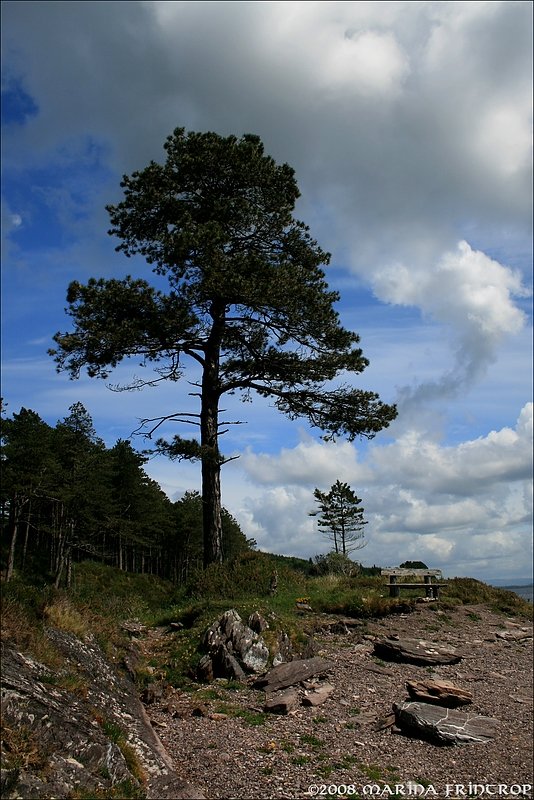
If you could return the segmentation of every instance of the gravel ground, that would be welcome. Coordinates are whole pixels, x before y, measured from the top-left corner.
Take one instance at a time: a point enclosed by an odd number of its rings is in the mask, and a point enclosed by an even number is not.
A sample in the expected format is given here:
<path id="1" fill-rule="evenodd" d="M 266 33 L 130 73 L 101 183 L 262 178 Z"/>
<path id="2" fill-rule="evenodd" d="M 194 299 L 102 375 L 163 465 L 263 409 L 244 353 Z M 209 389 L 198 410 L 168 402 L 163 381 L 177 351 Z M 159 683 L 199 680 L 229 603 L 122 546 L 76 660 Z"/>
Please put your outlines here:
<path id="1" fill-rule="evenodd" d="M 513 640 L 495 634 L 528 628 L 532 637 L 532 625 L 528 621 L 495 615 L 483 606 L 466 606 L 444 613 L 422 604 L 416 612 L 360 625 L 343 634 L 316 633 L 319 654 L 335 662 L 327 677 L 336 689 L 323 705 L 313 708 L 301 706 L 287 716 L 267 715 L 265 724 L 253 725 L 244 717 L 235 716 L 236 711 L 254 713 L 262 709 L 266 694 L 249 688 L 231 692 L 217 683 L 194 694 L 175 692 L 171 698 L 148 708 L 154 727 L 180 774 L 212 800 L 250 800 L 342 795 L 357 797 L 532 797 L 532 790 L 519 788 L 533 784 L 532 639 Z M 495 718 L 499 735 L 492 742 L 442 747 L 395 732 L 390 726 L 379 731 L 377 723 L 391 714 L 393 703 L 407 699 L 405 680 L 424 677 L 448 680 L 472 693 L 474 700 L 462 710 Z M 431 668 L 398 663 L 379 662 L 373 655 L 373 638 L 398 634 L 457 647 L 464 657 L 458 664 Z M 215 689 L 222 699 L 212 696 Z"/>

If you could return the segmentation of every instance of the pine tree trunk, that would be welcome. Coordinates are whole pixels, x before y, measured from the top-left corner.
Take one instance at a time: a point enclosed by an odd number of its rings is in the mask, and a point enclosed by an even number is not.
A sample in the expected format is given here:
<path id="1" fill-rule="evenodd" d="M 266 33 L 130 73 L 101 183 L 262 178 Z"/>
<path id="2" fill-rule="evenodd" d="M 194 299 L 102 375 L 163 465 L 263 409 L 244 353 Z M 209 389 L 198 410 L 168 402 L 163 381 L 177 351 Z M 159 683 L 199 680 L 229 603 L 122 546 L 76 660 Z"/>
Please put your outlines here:
<path id="1" fill-rule="evenodd" d="M 221 460 L 218 445 L 218 407 L 220 395 L 219 365 L 221 340 L 225 321 L 225 306 L 213 303 L 210 313 L 214 321 L 205 351 L 205 361 L 202 382 L 201 413 L 202 483 L 204 560 L 205 567 L 212 563 L 222 563 L 222 528 L 220 470 Z"/>
<path id="2" fill-rule="evenodd" d="M 25 531 L 23 549 L 22 553 L 21 568 L 23 569 L 25 565 L 29 535 L 30 526 L 31 510 L 31 501 L 28 509 L 28 513 L 25 526 Z"/>
<path id="3" fill-rule="evenodd" d="M 67 589 L 70 589 L 72 584 L 72 556 L 70 548 L 69 549 L 67 559 L 66 583 Z"/>
<path id="4" fill-rule="evenodd" d="M 14 569 L 15 554 L 21 510 L 22 506 L 21 506 L 17 497 L 14 497 L 12 503 L 13 508 L 12 515 L 11 539 L 6 576 L 6 582 L 10 581 L 13 575 Z"/>

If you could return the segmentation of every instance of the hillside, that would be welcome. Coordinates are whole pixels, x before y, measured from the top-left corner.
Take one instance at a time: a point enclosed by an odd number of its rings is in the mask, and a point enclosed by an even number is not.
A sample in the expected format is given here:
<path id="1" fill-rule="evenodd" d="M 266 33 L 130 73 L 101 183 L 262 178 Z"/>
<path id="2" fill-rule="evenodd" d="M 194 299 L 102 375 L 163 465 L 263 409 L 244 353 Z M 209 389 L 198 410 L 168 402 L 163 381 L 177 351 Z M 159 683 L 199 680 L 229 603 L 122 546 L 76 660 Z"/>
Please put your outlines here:
<path id="1" fill-rule="evenodd" d="M 403 682 L 415 669 L 381 664 L 372 656 L 372 643 L 379 634 L 414 635 L 461 645 L 467 651 L 460 669 L 440 668 L 435 672 L 474 690 L 473 709 L 498 719 L 505 737 L 489 745 L 453 749 L 467 758 L 450 777 L 463 781 L 469 767 L 486 764 L 480 748 L 491 753 L 496 772 L 487 779 L 507 781 L 515 769 L 526 782 L 525 751 L 529 731 L 527 698 L 532 674 L 531 640 L 495 637 L 499 630 L 531 628 L 532 607 L 512 594 L 466 578 L 450 581 L 439 603 L 420 603 L 411 591 L 401 600 L 390 600 L 380 577 L 307 576 L 304 571 L 260 553 L 249 553 L 227 566 L 201 573 L 180 589 L 153 576 L 132 574 L 93 562 L 74 564 L 72 588 L 59 590 L 20 578 L 3 585 L 3 678 L 2 785 L 6 797 L 64 798 L 191 797 L 304 797 L 304 784 L 380 782 L 409 776 L 398 765 L 419 762 L 416 778 L 441 780 L 446 772 L 440 748 L 370 729 L 378 717 L 391 711 L 391 703 L 404 699 Z M 282 640 L 287 644 L 286 661 L 318 653 L 335 663 L 328 677 L 335 691 L 320 710 L 304 709 L 283 717 L 263 713 L 264 693 L 223 679 L 202 686 L 193 679 L 204 651 L 200 644 L 206 628 L 231 607 L 245 619 L 254 611 L 270 622 L 262 635 L 273 657 Z M 67 731 L 75 718 L 79 730 L 94 733 L 92 756 L 77 748 L 75 736 L 50 735 L 50 731 Z M 516 756 L 505 769 L 504 748 L 513 730 Z M 274 562 L 279 581 L 276 595 L 268 593 Z M 376 762 L 386 764 L 382 751 L 389 753 L 392 770 L 375 770 Z M 142 697 L 154 726 L 149 725 L 138 698 Z"/>

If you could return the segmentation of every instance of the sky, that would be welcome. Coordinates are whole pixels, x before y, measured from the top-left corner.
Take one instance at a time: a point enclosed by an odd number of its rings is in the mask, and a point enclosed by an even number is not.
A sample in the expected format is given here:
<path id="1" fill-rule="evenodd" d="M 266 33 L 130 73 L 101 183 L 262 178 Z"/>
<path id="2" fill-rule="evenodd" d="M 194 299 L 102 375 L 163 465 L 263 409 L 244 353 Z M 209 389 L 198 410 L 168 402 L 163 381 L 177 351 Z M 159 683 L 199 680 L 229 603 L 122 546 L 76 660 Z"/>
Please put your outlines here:
<path id="1" fill-rule="evenodd" d="M 398 405 L 398 420 L 371 441 L 325 443 L 303 420 L 290 422 L 261 398 L 245 405 L 231 397 L 223 417 L 246 424 L 230 427 L 221 444 L 226 456 L 240 456 L 222 468 L 223 503 L 261 550 L 309 558 L 330 548 L 316 527 L 314 489 L 328 490 L 338 479 L 351 485 L 364 505 L 366 547 L 353 556 L 366 565 L 395 566 L 407 560 L 421 560 L 445 574 L 508 584 L 532 578 L 532 10 L 531 2 L 224 2 L 64 2 L 3 0 L 2 9 L 2 394 L 10 414 L 29 407 L 53 426 L 75 402 L 83 402 L 108 447 L 131 434 L 140 419 L 195 408 L 186 381 L 135 393 L 113 392 L 104 381 L 58 374 L 47 352 L 55 332 L 70 330 L 65 297 L 69 281 L 131 274 L 150 280 L 150 268 L 138 257 L 128 261 L 115 250 L 105 206 L 121 200 L 120 177 L 164 158 L 163 142 L 176 127 L 227 134 L 257 133 L 275 161 L 293 166 L 301 193 L 295 212 L 332 260 L 326 270 L 329 287 L 339 292 L 341 324 L 359 333 L 369 365 L 354 384 Z M 200 486 L 199 465 L 150 460 L 145 468 L 173 500 Z M 110 380 L 126 384 L 140 366 L 124 362 Z M 164 432 L 187 434 L 170 426 Z"/>

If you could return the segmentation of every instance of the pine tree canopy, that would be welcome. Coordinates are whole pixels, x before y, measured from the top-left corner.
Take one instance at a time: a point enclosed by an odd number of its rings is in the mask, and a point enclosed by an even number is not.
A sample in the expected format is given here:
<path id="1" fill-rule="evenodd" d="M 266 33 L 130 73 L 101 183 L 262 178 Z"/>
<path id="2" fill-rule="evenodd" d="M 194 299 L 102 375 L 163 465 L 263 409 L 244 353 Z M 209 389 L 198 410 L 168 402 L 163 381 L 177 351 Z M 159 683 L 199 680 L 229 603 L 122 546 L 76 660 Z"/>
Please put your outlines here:
<path id="1" fill-rule="evenodd" d="M 188 133 L 178 127 L 165 143 L 166 163 L 151 162 L 146 168 L 123 178 L 124 200 L 108 207 L 111 223 L 110 234 L 121 240 L 117 248 L 128 257 L 141 254 L 152 268 L 158 288 L 166 278 L 165 292 L 142 279 L 90 279 L 87 284 L 70 283 L 67 299 L 75 330 L 54 335 L 57 348 L 51 351 L 59 370 L 67 370 L 74 379 L 85 368 L 90 376 L 106 378 L 125 357 L 138 356 L 157 370 L 152 380 L 133 382 L 128 388 L 181 378 L 188 357 L 200 365 L 203 376 L 197 385 L 201 413 L 182 412 L 168 417 L 199 425 L 200 442 L 175 437 L 172 445 L 160 439 L 158 447 L 175 457 L 196 457 L 217 467 L 224 461 L 218 448 L 220 396 L 240 391 L 247 400 L 252 392 L 272 399 L 276 407 L 291 418 L 305 418 L 327 438 L 373 437 L 396 417 L 396 407 L 382 403 L 376 393 L 352 386 L 352 379 L 369 365 L 359 346 L 359 336 L 343 327 L 334 306 L 340 297 L 328 288 L 323 269 L 330 259 L 311 236 L 307 226 L 292 215 L 299 193 L 292 168 L 265 155 L 262 141 L 255 135 L 221 137 L 215 133 Z"/>

